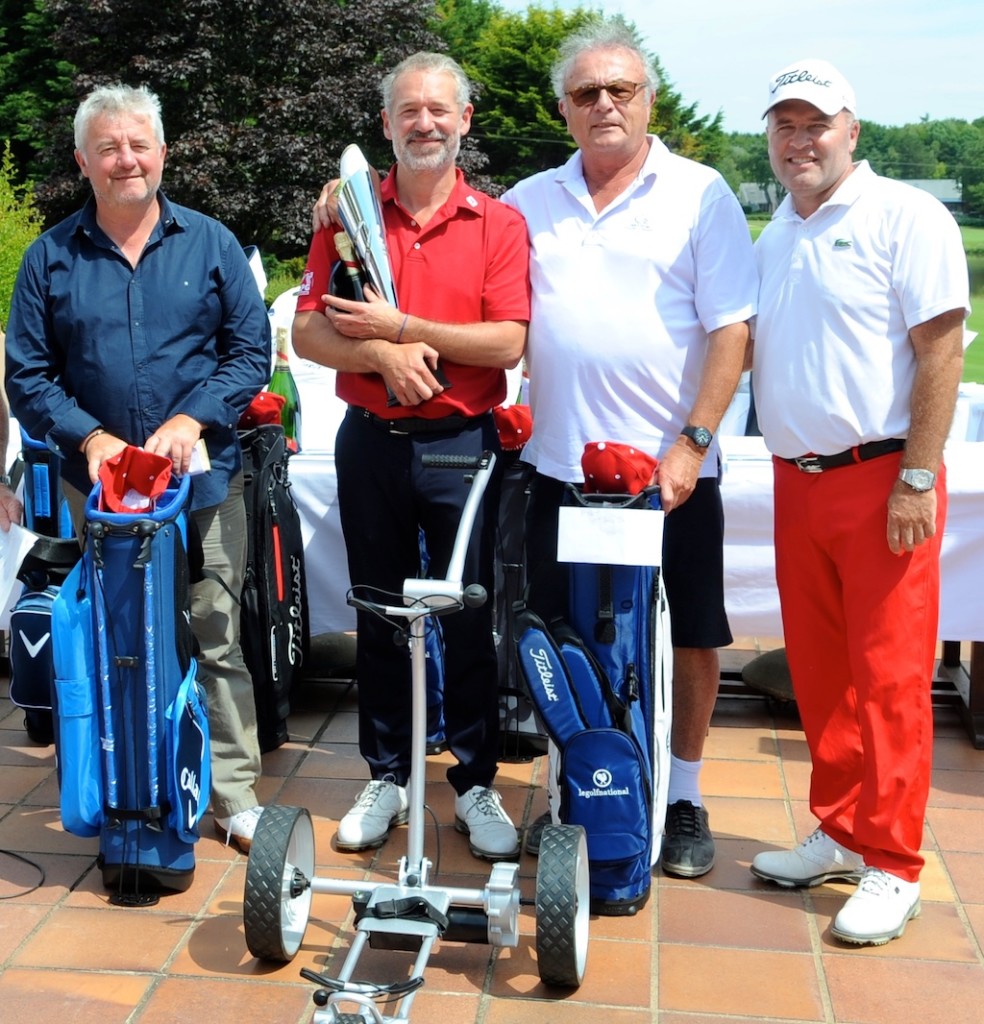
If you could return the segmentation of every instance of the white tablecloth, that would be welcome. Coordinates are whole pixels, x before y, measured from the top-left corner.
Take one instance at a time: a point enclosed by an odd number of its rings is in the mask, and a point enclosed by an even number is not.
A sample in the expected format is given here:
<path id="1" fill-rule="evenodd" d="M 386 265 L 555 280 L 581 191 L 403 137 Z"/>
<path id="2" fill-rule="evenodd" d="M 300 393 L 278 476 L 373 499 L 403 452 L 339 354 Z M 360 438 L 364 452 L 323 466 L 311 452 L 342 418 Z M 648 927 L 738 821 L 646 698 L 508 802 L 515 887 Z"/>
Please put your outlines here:
<path id="1" fill-rule="evenodd" d="M 772 466 L 761 438 L 729 437 L 722 441 L 726 459 L 722 492 L 726 519 L 725 556 L 726 603 L 732 630 L 736 636 L 781 637 L 782 632 L 774 573 L 772 517 Z M 984 443 L 950 442 L 946 454 L 950 500 L 942 557 L 941 639 L 984 640 L 984 603 L 981 582 L 984 577 Z M 354 629 L 354 612 L 343 603 L 348 582 L 343 544 L 338 517 L 333 455 L 326 452 L 306 452 L 291 459 L 291 477 L 305 536 L 311 622 L 314 633 Z"/>
<path id="2" fill-rule="evenodd" d="M 729 437 L 721 440 L 725 455 L 725 470 L 722 491 L 726 516 L 725 561 L 726 600 L 731 627 L 736 636 L 782 637 L 782 630 L 774 574 L 772 486 L 772 465 L 761 438 Z M 941 639 L 964 640 L 984 640 L 984 599 L 981 582 L 984 577 L 984 442 L 949 441 L 945 455 L 948 477 L 949 509 L 942 549 Z"/>

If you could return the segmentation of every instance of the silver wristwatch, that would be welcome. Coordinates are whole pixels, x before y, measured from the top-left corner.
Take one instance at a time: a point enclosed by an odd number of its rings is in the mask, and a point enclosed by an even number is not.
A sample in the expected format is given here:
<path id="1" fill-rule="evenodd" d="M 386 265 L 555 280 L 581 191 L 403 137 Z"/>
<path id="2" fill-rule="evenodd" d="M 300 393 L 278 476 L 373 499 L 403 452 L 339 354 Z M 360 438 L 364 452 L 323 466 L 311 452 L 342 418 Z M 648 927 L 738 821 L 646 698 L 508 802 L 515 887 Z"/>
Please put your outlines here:
<path id="1" fill-rule="evenodd" d="M 915 491 L 920 492 L 926 492 L 931 490 L 935 487 L 936 474 L 930 470 L 918 468 L 911 468 L 907 469 L 901 469 L 899 473 L 899 479 Z"/>

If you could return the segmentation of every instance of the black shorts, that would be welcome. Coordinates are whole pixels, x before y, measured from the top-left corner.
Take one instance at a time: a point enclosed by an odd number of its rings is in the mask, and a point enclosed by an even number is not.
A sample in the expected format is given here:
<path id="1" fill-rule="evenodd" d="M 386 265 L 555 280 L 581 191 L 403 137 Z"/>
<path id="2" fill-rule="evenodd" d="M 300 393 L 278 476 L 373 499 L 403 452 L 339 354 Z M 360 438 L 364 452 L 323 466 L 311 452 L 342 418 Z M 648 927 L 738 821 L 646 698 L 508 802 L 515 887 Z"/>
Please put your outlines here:
<path id="1" fill-rule="evenodd" d="M 724 517 L 719 482 L 716 478 L 701 478 L 687 501 L 665 517 L 663 549 L 663 574 L 670 610 L 673 647 L 696 648 L 715 648 L 729 645 L 733 640 L 725 612 L 723 557 Z"/>
<path id="2" fill-rule="evenodd" d="M 689 499 L 665 517 L 663 551 L 663 573 L 671 617 L 672 646 L 709 649 L 728 645 L 733 642 L 724 607 L 723 550 L 724 520 L 719 481 L 715 478 L 701 478 Z M 564 483 L 537 473 L 534 479 L 527 519 L 527 552 L 530 607 L 548 622 L 556 616 L 567 617 L 568 566 L 556 562 L 556 545 L 558 509 L 564 502 Z"/>

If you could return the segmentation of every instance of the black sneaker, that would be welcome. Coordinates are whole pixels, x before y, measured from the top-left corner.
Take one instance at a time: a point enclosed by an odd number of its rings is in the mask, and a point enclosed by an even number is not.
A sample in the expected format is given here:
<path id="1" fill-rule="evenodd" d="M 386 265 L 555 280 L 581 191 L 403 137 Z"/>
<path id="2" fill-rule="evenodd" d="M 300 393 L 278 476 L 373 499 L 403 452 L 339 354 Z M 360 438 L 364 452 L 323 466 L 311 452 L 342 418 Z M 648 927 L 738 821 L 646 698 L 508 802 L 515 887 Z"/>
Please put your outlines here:
<path id="1" fill-rule="evenodd" d="M 715 854 L 714 840 L 709 828 L 707 810 L 703 807 L 697 807 L 685 800 L 680 800 L 668 806 L 661 851 L 661 865 L 664 872 L 669 875 L 686 878 L 700 877 L 710 871 L 714 864 Z"/>
<path id="2" fill-rule="evenodd" d="M 544 827 L 552 822 L 552 818 L 549 811 L 541 815 L 532 822 L 527 827 L 524 844 L 525 852 L 534 857 L 538 857 Z"/>

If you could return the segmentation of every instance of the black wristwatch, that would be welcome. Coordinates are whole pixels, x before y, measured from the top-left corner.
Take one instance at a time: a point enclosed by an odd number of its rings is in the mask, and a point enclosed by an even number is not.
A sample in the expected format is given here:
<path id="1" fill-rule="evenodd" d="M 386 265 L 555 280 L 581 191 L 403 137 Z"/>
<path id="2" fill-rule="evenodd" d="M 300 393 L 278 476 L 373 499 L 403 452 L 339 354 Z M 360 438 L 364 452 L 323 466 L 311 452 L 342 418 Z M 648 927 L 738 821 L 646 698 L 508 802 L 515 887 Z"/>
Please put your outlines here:
<path id="1" fill-rule="evenodd" d="M 4 474 L 0 474 L 0 485 L 6 486 L 8 489 L 12 489 L 11 479 L 8 475 Z"/>
<path id="2" fill-rule="evenodd" d="M 705 450 L 709 447 L 713 439 L 713 433 L 705 427 L 686 425 L 681 431 L 681 435 L 687 437 L 699 448 Z"/>

